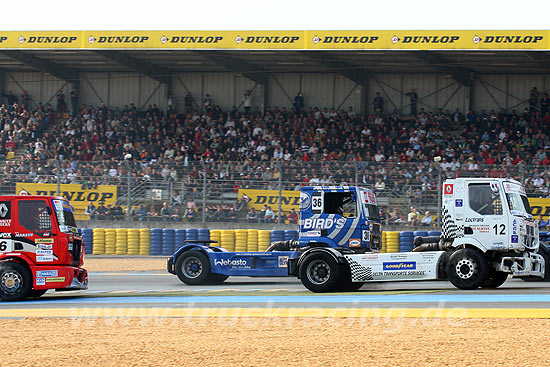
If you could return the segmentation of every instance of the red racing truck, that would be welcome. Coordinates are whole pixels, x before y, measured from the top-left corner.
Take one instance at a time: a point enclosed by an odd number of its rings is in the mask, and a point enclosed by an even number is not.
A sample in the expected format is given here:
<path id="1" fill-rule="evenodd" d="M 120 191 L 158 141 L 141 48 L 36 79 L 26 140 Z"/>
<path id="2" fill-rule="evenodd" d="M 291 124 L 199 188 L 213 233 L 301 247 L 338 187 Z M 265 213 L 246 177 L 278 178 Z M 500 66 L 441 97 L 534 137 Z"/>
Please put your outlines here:
<path id="1" fill-rule="evenodd" d="M 49 196 L 13 195 L 15 196 L 0 196 L 0 299 L 4 301 L 17 301 L 29 297 L 38 297 L 44 294 L 49 288 L 58 291 L 87 289 L 88 279 L 87 271 L 83 268 L 84 244 L 81 237 L 78 233 L 72 207 L 68 201 L 61 197 Z"/>

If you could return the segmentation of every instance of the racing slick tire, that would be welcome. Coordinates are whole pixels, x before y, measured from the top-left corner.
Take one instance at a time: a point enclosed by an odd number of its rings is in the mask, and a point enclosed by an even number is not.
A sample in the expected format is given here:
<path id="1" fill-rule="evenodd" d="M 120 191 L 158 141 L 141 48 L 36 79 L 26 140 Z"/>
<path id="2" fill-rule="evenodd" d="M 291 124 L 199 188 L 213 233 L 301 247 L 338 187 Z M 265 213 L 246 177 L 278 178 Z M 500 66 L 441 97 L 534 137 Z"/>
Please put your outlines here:
<path id="1" fill-rule="evenodd" d="M 352 282 L 350 269 L 348 265 L 341 265 L 340 268 L 341 272 L 339 281 L 336 290 L 343 292 L 353 292 L 359 290 L 364 284 L 364 282 Z"/>
<path id="2" fill-rule="evenodd" d="M 528 282 L 549 282 L 550 280 L 550 257 L 549 250 L 541 244 L 539 247 L 538 254 L 542 256 L 544 258 L 545 262 L 545 271 L 544 278 L 536 277 L 535 276 L 521 277 L 522 280 Z"/>
<path id="3" fill-rule="evenodd" d="M 212 285 L 221 284 L 229 277 L 228 275 L 213 273 L 212 272 L 207 280 L 207 283 Z"/>
<path id="4" fill-rule="evenodd" d="M 481 287 L 484 288 L 497 288 L 504 284 L 508 277 L 508 273 L 502 272 L 491 270 L 487 278 Z"/>
<path id="5" fill-rule="evenodd" d="M 315 252 L 306 257 L 300 267 L 299 272 L 301 281 L 304 286 L 311 291 L 316 293 L 325 292 L 330 292 L 336 290 L 339 284 L 341 276 L 341 272 L 340 267 L 336 260 L 329 254 L 321 252 Z"/>
<path id="6" fill-rule="evenodd" d="M 33 281 L 31 272 L 27 267 L 19 263 L 11 261 L 8 261 L 0 263 L 0 299 L 4 301 L 16 301 L 21 300 L 27 297 L 32 289 Z"/>
<path id="7" fill-rule="evenodd" d="M 207 256 L 203 252 L 195 250 L 191 250 L 182 253 L 178 258 L 175 265 L 175 272 L 179 279 L 184 283 L 190 285 L 207 284 L 211 276 L 211 271 L 210 262 Z"/>
<path id="8" fill-rule="evenodd" d="M 477 289 L 483 285 L 487 279 L 488 273 L 488 262 L 485 256 L 478 251 L 470 248 L 466 248 L 455 251 L 451 256 L 447 268 L 447 272 L 449 280 L 454 286 L 460 289 L 467 290 Z"/>

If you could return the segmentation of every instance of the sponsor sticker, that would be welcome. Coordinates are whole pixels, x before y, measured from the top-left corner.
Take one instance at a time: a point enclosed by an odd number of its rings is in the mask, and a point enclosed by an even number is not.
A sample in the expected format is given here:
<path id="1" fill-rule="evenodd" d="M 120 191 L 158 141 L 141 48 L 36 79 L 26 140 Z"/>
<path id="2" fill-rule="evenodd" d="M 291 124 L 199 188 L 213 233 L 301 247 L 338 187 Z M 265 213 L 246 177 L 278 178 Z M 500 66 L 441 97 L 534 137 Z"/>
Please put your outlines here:
<path id="1" fill-rule="evenodd" d="M 416 269 L 416 262 L 414 261 L 410 261 L 408 262 L 383 262 L 383 270 L 409 270 Z"/>
<path id="2" fill-rule="evenodd" d="M 321 236 L 321 231 L 308 231 L 301 234 L 305 237 L 317 237 Z"/>
<path id="3" fill-rule="evenodd" d="M 47 283 L 54 282 L 63 282 L 65 281 L 65 277 L 52 277 L 48 278 L 45 278 L 45 279 Z"/>
<path id="4" fill-rule="evenodd" d="M 455 202 L 455 206 L 458 207 L 463 207 L 463 200 L 461 199 L 456 199 Z"/>
<path id="5" fill-rule="evenodd" d="M 359 239 L 350 239 L 349 242 L 349 246 L 352 247 L 360 247 L 361 245 L 361 240 Z"/>
<path id="6" fill-rule="evenodd" d="M 300 192 L 300 210 L 305 210 L 309 208 L 311 204 L 311 197 L 308 193 L 304 192 Z"/>
<path id="7" fill-rule="evenodd" d="M 14 237 L 32 237 L 35 235 L 32 233 L 15 233 Z"/>
<path id="8" fill-rule="evenodd" d="M 217 266 L 227 266 L 241 268 L 248 268 L 250 267 L 247 260 L 245 259 L 232 259 L 234 260 L 226 259 L 215 259 L 214 261 L 214 265 Z"/>
<path id="9" fill-rule="evenodd" d="M 46 256 L 38 256 L 37 254 L 36 261 L 39 262 L 49 262 L 54 261 L 54 259 L 52 255 Z"/>
<path id="10" fill-rule="evenodd" d="M 11 226 L 11 219 L 0 219 L 0 226 Z"/>
<path id="11" fill-rule="evenodd" d="M 363 241 L 370 241 L 370 231 L 366 230 L 363 230 L 362 233 L 362 237 Z"/>
<path id="12" fill-rule="evenodd" d="M 39 285 L 45 285 L 45 278 L 41 277 L 37 277 L 36 279 L 36 283 L 37 287 Z"/>
<path id="13" fill-rule="evenodd" d="M 279 256 L 278 259 L 278 266 L 281 267 L 288 267 L 288 263 L 289 257 L 287 256 Z"/>
<path id="14" fill-rule="evenodd" d="M 37 271 L 36 274 L 37 277 L 57 277 L 58 275 L 58 271 L 56 270 L 44 270 L 40 271 Z"/>
<path id="15" fill-rule="evenodd" d="M 37 238 L 36 240 L 35 238 L 35 243 L 40 244 L 52 244 L 54 243 L 54 239 L 52 238 Z"/>
<path id="16" fill-rule="evenodd" d="M 53 246 L 52 244 L 37 244 L 37 249 L 47 250 L 51 250 Z"/>
<path id="17" fill-rule="evenodd" d="M 444 184 L 444 195 L 453 195 L 453 184 Z"/>
<path id="18" fill-rule="evenodd" d="M 38 256 L 42 256 L 53 255 L 53 250 L 48 250 L 40 249 L 36 251 L 36 255 Z"/>
<path id="19" fill-rule="evenodd" d="M 512 235 L 511 238 L 511 242 L 513 243 L 517 243 L 519 242 L 519 238 L 518 235 Z"/>

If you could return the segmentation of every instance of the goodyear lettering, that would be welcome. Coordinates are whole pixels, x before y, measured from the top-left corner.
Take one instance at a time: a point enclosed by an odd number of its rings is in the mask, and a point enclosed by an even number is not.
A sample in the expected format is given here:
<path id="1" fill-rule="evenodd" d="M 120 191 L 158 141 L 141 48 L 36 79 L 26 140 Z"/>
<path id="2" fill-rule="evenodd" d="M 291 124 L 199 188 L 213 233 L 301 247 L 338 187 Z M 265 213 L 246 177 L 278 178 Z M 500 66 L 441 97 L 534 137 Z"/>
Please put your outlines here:
<path id="1" fill-rule="evenodd" d="M 351 44 L 355 44 L 359 43 L 363 44 L 372 43 L 380 38 L 377 36 L 371 36 L 373 37 L 365 36 L 327 36 L 321 41 L 324 43 L 328 43 Z"/>
<path id="2" fill-rule="evenodd" d="M 296 36 L 282 36 L 284 37 L 276 36 L 247 36 L 245 39 L 245 43 L 260 43 L 279 44 L 284 43 L 282 44 L 293 43 L 297 41 L 298 41 L 300 37 Z"/>
<path id="3" fill-rule="evenodd" d="M 55 44 L 62 43 L 69 43 L 69 44 L 77 40 L 77 37 L 72 36 L 70 37 L 65 36 L 61 37 L 55 36 L 30 36 L 28 39 L 28 43 L 51 43 Z"/>
<path id="4" fill-rule="evenodd" d="M 7 37 L 3 36 L 1 36 L 0 39 L 0 43 L 4 43 L 2 42 L 7 41 Z"/>
<path id="5" fill-rule="evenodd" d="M 207 44 L 212 43 L 217 43 L 223 40 L 223 37 L 219 36 L 210 36 L 206 37 L 200 36 L 199 37 L 195 36 L 174 36 L 170 39 L 170 43 L 200 43 L 198 44 L 205 43 Z"/>
<path id="6" fill-rule="evenodd" d="M 147 36 L 111 36 L 107 37 L 105 36 L 100 36 L 97 42 L 100 43 L 143 43 L 149 39 L 149 37 Z"/>
<path id="7" fill-rule="evenodd" d="M 415 260 L 410 262 L 383 262 L 383 270 L 398 270 L 407 269 L 409 270 L 416 269 L 416 264 Z"/>
<path id="8" fill-rule="evenodd" d="M 308 218 L 304 219 L 303 228 L 304 230 L 311 229 L 329 229 L 333 227 L 337 229 L 342 229 L 345 223 L 345 218 L 339 218 L 335 220 L 330 218 Z"/>
<path id="9" fill-rule="evenodd" d="M 453 43 L 459 40 L 461 36 L 404 36 L 403 39 L 403 43 L 433 43 L 431 44 L 440 43 Z"/>
<path id="10" fill-rule="evenodd" d="M 504 35 L 500 36 L 499 35 L 495 36 L 486 36 L 483 43 L 506 43 L 504 44 L 511 43 L 537 43 L 542 40 L 543 40 L 543 36 L 533 36 L 529 35 L 525 36 L 518 36 Z"/>

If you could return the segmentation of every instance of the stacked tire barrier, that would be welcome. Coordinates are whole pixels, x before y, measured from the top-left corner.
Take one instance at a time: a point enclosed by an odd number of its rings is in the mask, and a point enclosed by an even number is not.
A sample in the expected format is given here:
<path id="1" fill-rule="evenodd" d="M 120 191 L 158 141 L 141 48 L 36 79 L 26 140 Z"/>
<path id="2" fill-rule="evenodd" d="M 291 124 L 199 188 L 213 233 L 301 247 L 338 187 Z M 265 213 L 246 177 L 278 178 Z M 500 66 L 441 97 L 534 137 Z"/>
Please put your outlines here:
<path id="1" fill-rule="evenodd" d="M 186 238 L 186 230 L 184 229 L 176 229 L 175 232 L 175 241 L 174 252 L 180 248 L 180 247 L 184 246 Z"/>
<path id="2" fill-rule="evenodd" d="M 94 255 L 105 254 L 105 229 L 103 228 L 95 228 L 92 230 L 93 234 L 93 250 L 92 252 Z"/>
<path id="3" fill-rule="evenodd" d="M 220 246 L 230 252 L 236 251 L 235 250 L 235 231 L 233 230 L 223 230 L 221 231 L 220 242 Z"/>
<path id="4" fill-rule="evenodd" d="M 208 229 L 198 229 L 198 240 L 202 241 L 206 241 L 210 240 L 210 230 Z"/>
<path id="5" fill-rule="evenodd" d="M 257 252 L 258 250 L 258 232 L 260 232 L 256 229 L 251 229 L 247 230 L 247 250 L 245 251 L 252 252 Z"/>
<path id="6" fill-rule="evenodd" d="M 215 241 L 217 241 L 218 242 L 213 244 L 214 246 L 219 245 L 221 240 L 221 230 L 210 230 L 210 240 Z"/>
<path id="7" fill-rule="evenodd" d="M 428 232 L 428 236 L 441 236 L 441 232 L 439 231 L 428 231 L 427 234 Z"/>
<path id="8" fill-rule="evenodd" d="M 198 239 L 198 230 L 196 229 L 187 229 L 186 232 L 186 240 L 190 240 L 197 241 Z"/>
<path id="9" fill-rule="evenodd" d="M 298 240 L 299 236 L 298 231 L 296 230 L 285 230 L 284 236 L 284 240 Z"/>
<path id="10" fill-rule="evenodd" d="M 243 229 L 239 229 L 234 231 L 235 233 L 235 251 L 238 252 L 246 252 L 247 250 L 247 240 L 248 234 L 247 230 Z"/>
<path id="11" fill-rule="evenodd" d="M 170 228 L 166 228 L 162 230 L 162 235 L 161 254 L 164 255 L 168 256 L 173 254 L 174 252 L 175 240 L 175 229 Z"/>
<path id="12" fill-rule="evenodd" d="M 397 231 L 392 231 L 390 232 L 386 232 L 386 244 L 387 242 L 386 248 L 386 252 L 389 253 L 394 253 L 399 252 L 400 246 L 400 239 L 399 232 Z"/>
<path id="13" fill-rule="evenodd" d="M 110 255 L 115 255 L 116 253 L 116 229 L 105 229 L 105 254 Z"/>
<path id="14" fill-rule="evenodd" d="M 82 232 L 83 241 L 85 245 L 85 254 L 92 254 L 93 252 L 93 230 L 89 228 L 84 228 L 83 227 Z"/>
<path id="15" fill-rule="evenodd" d="M 272 230 L 271 233 L 271 242 L 284 241 L 285 239 L 285 231 L 283 230 Z"/>
<path id="16" fill-rule="evenodd" d="M 151 254 L 151 230 L 147 228 L 142 228 L 140 229 L 139 230 L 139 249 L 138 251 L 139 255 L 147 255 Z"/>
<path id="17" fill-rule="evenodd" d="M 158 228 L 154 228 L 150 230 L 150 255 L 161 255 L 162 253 L 162 229 Z"/>
<path id="18" fill-rule="evenodd" d="M 128 246 L 127 239 L 127 234 L 128 230 L 126 229 L 118 228 L 120 229 L 116 229 L 116 233 L 115 252 L 116 255 L 126 255 L 127 253 Z"/>
<path id="19" fill-rule="evenodd" d="M 258 251 L 261 252 L 265 252 L 270 245 L 271 243 L 271 231 L 269 230 L 259 230 L 258 233 Z"/>
<path id="20" fill-rule="evenodd" d="M 412 251 L 413 247 L 414 236 L 414 232 L 410 231 L 402 231 L 400 232 L 399 233 L 399 252 L 407 252 Z"/>

